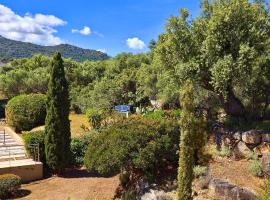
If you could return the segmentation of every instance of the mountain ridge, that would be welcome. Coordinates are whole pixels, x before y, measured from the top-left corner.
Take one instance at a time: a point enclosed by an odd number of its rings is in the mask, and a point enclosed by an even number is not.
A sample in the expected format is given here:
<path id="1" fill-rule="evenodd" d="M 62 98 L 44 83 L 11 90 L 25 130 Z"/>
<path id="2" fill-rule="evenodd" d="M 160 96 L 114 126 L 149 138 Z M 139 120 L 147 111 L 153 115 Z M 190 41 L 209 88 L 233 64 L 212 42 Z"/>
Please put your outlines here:
<path id="1" fill-rule="evenodd" d="M 4 61 L 3 62 L 18 58 L 26 58 L 30 57 L 35 54 L 42 54 L 50 56 L 56 51 L 60 52 L 64 58 L 70 58 L 76 61 L 82 61 L 91 60 L 96 61 L 101 60 L 105 60 L 110 58 L 107 54 L 96 50 L 90 49 L 86 49 L 75 46 L 68 44 L 61 44 L 53 46 L 44 46 L 31 43 L 27 42 L 16 41 L 14 40 L 8 39 L 0 35 L 0 61 Z"/>

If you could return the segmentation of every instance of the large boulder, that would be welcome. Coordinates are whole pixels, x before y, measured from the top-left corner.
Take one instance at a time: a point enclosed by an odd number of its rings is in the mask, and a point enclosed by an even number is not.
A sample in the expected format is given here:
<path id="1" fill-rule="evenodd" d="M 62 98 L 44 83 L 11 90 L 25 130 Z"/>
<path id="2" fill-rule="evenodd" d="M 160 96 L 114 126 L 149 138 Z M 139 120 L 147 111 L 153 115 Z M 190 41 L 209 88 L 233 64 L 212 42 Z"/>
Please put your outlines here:
<path id="1" fill-rule="evenodd" d="M 262 161 L 262 167 L 264 175 L 266 178 L 270 178 L 270 154 L 265 154 L 264 156 L 263 154 Z"/>
<path id="2" fill-rule="evenodd" d="M 236 159 L 246 158 L 250 152 L 251 151 L 248 147 L 244 142 L 240 141 L 240 143 L 239 141 L 233 150 L 233 154 Z"/>
<path id="3" fill-rule="evenodd" d="M 242 188 L 228 182 L 224 180 L 218 179 L 213 179 L 210 181 L 209 188 L 209 195 L 214 198 L 228 200 L 256 200 L 258 199 L 255 193 L 245 188 Z"/>
<path id="4" fill-rule="evenodd" d="M 249 130 L 251 131 L 243 132 L 242 135 L 242 139 L 246 144 L 255 145 L 260 144 L 262 139 L 262 135 L 263 131 L 259 130 Z"/>
<path id="5" fill-rule="evenodd" d="M 236 187 L 235 185 L 231 184 L 224 180 L 218 179 L 212 179 L 209 184 L 209 195 L 213 197 L 228 197 L 230 193 L 231 190 Z"/>
<path id="6" fill-rule="evenodd" d="M 268 132 L 266 132 L 262 134 L 262 142 L 270 143 L 270 133 Z"/>
<path id="7" fill-rule="evenodd" d="M 254 152 L 259 156 L 264 156 L 262 155 L 270 153 L 270 143 L 263 142 L 263 143 L 258 146 L 254 148 Z"/>

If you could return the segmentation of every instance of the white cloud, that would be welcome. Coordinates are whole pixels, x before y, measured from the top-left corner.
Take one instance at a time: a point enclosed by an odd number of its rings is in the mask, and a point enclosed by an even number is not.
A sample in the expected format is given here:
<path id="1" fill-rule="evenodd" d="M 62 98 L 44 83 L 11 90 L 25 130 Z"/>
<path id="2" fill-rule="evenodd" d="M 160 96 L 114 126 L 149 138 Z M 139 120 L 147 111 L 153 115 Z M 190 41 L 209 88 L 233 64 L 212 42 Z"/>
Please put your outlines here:
<path id="1" fill-rule="evenodd" d="M 76 29 L 72 29 L 71 32 L 74 33 L 79 33 L 83 35 L 90 35 L 92 33 L 90 28 L 88 26 L 84 26 L 83 29 L 80 30 Z"/>
<path id="2" fill-rule="evenodd" d="M 145 48 L 146 46 L 144 42 L 138 38 L 136 37 L 132 38 L 128 38 L 126 41 L 127 46 L 132 49 L 136 49 L 141 50 Z"/>
<path id="3" fill-rule="evenodd" d="M 99 51 L 103 53 L 107 53 L 106 49 L 99 49 L 96 51 Z"/>
<path id="4" fill-rule="evenodd" d="M 21 16 L 15 13 L 9 8 L 1 4 L 0 5 L 0 35 L 7 38 L 11 39 L 25 42 L 29 42 L 44 45 L 56 45 L 64 42 L 59 38 L 54 35 L 57 31 L 54 27 L 66 25 L 64 24 L 68 23 L 61 19 L 51 15 L 38 14 L 32 15 L 28 13 L 23 16 Z"/>

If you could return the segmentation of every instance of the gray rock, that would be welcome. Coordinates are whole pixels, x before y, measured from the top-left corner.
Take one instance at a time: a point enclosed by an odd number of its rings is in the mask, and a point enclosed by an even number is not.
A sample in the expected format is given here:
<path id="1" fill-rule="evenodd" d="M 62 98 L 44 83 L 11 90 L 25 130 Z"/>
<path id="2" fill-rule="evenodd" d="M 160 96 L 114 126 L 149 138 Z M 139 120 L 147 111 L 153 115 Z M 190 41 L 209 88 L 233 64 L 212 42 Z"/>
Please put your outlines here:
<path id="1" fill-rule="evenodd" d="M 266 133 L 266 132 L 262 134 L 262 142 L 265 142 L 270 143 L 270 133 Z"/>
<path id="2" fill-rule="evenodd" d="M 233 150 L 233 154 L 236 159 L 246 158 L 251 150 L 250 150 L 244 142 L 241 141 L 239 142 L 238 143 Z"/>
<path id="3" fill-rule="evenodd" d="M 265 154 L 264 156 L 263 154 L 262 161 L 262 167 L 264 174 L 264 175 L 266 178 L 270 178 L 270 154 Z"/>
<path id="4" fill-rule="evenodd" d="M 256 195 L 253 191 L 247 190 L 249 189 L 239 187 L 226 181 L 219 179 L 212 179 L 209 186 L 209 192 L 210 196 L 220 199 L 233 200 L 256 200 L 258 199 Z"/>
<path id="5" fill-rule="evenodd" d="M 233 138 L 238 141 L 241 141 L 242 139 L 242 133 L 240 132 L 237 132 L 233 133 Z"/>
<path id="6" fill-rule="evenodd" d="M 229 199 L 234 200 L 256 200 L 258 199 L 256 195 L 253 191 L 243 188 L 239 187 L 236 187 L 231 190 Z"/>
<path id="7" fill-rule="evenodd" d="M 169 198 L 164 191 L 154 190 L 150 189 L 150 191 L 144 194 L 140 199 L 143 200 L 168 200 Z"/>
<path id="8" fill-rule="evenodd" d="M 264 131 L 256 130 L 252 130 L 242 133 L 242 140 L 247 144 L 256 145 L 261 143 L 262 137 L 262 132 Z"/>
<path id="9" fill-rule="evenodd" d="M 215 197 L 227 197 L 232 189 L 236 186 L 232 184 L 231 184 L 226 181 L 219 179 L 212 179 L 209 184 L 209 192 L 210 196 Z"/>

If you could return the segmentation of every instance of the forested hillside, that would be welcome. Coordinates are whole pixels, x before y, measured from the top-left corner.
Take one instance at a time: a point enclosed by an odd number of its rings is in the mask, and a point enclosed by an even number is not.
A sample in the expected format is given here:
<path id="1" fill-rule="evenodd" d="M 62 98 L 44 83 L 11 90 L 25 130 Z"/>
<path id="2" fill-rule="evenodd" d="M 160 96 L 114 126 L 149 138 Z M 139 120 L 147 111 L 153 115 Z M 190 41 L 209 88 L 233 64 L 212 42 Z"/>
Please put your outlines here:
<path id="1" fill-rule="evenodd" d="M 62 56 L 66 58 L 70 58 L 77 61 L 94 60 L 94 61 L 99 60 L 104 60 L 109 58 L 110 57 L 106 54 L 102 52 L 94 50 L 80 48 L 72 45 L 64 44 L 53 46 L 42 46 L 30 43 L 28 43 L 17 41 L 7 39 L 1 36 L 0 37 L 0 60 L 5 61 L 7 61 L 16 58 L 23 58 L 30 57 L 35 54 L 38 54 L 51 55 L 56 51 L 57 51 L 61 52 Z"/>

